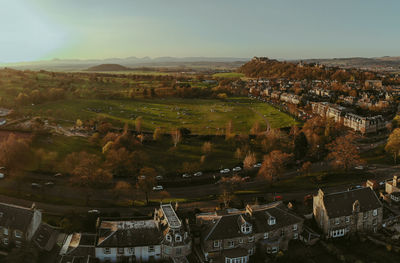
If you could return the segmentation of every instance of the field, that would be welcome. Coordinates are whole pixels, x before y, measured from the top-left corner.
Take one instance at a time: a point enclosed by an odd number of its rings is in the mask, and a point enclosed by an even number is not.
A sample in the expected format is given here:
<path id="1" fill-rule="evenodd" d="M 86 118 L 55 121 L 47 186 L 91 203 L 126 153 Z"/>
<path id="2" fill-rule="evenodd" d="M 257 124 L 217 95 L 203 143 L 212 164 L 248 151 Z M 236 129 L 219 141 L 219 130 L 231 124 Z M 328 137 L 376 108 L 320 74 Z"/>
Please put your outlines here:
<path id="1" fill-rule="evenodd" d="M 213 74 L 213 77 L 220 78 L 241 78 L 245 76 L 243 73 L 232 72 L 228 72 L 226 73 L 219 73 Z"/>
<path id="2" fill-rule="evenodd" d="M 279 128 L 291 126 L 296 123 L 294 119 L 267 104 L 244 97 L 245 98 L 231 98 L 226 100 L 206 99 L 181 99 L 177 98 L 161 99 L 110 100 L 106 100 L 84 99 L 86 100 L 75 99 L 44 103 L 37 105 L 21 107 L 18 111 L 24 115 L 38 116 L 54 121 L 57 125 L 70 126 L 78 119 L 85 120 L 97 118 L 99 117 L 109 121 L 115 125 L 121 127 L 126 123 L 134 128 L 135 119 L 140 116 L 142 117 L 142 126 L 145 131 L 152 131 L 157 127 L 162 127 L 167 133 L 175 128 L 186 128 L 190 130 L 192 134 L 197 134 L 202 135 L 209 134 L 213 135 L 224 134 L 224 130 L 228 122 L 232 121 L 234 133 L 248 133 L 255 122 L 259 122 L 265 129 L 267 119 L 272 128 Z"/>

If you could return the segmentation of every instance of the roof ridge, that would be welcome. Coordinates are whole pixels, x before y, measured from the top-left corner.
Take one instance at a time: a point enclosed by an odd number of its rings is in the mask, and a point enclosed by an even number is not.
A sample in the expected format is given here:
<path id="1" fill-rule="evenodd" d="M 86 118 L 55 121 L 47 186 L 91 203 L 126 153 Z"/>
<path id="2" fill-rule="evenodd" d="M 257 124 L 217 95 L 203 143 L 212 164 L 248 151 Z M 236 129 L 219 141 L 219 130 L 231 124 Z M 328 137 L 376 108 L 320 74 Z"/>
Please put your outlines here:
<path id="1" fill-rule="evenodd" d="M 218 220 L 209 232 L 205 238 L 205 240 L 207 240 L 211 234 L 212 234 L 216 227 L 219 223 L 222 217 L 223 216 L 219 216 Z"/>

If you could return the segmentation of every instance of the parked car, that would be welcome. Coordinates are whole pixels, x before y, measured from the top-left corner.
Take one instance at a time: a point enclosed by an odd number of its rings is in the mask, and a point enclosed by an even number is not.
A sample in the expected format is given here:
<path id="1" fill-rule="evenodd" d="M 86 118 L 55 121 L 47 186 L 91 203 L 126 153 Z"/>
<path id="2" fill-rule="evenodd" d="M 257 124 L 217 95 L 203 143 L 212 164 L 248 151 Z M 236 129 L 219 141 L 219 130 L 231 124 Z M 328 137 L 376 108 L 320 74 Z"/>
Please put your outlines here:
<path id="1" fill-rule="evenodd" d="M 235 167 L 231 170 L 234 172 L 237 172 L 242 170 L 242 168 L 238 166 L 239 167 Z"/>
<path id="2" fill-rule="evenodd" d="M 0 171 L 3 171 L 7 169 L 4 167 L 0 167 Z"/>
<path id="3" fill-rule="evenodd" d="M 364 170 L 364 166 L 360 165 L 353 168 L 359 170 Z"/>
<path id="4" fill-rule="evenodd" d="M 159 185 L 153 187 L 153 191 L 160 191 L 164 189 L 163 186 Z"/>
<path id="5" fill-rule="evenodd" d="M 37 183 L 32 183 L 31 186 L 33 188 L 41 188 L 41 185 Z"/>
<path id="6" fill-rule="evenodd" d="M 201 172 L 197 172 L 193 175 L 196 177 L 202 176 L 204 174 Z"/>
<path id="7" fill-rule="evenodd" d="M 137 178 L 142 180 L 147 178 L 146 177 L 145 175 L 141 175 Z"/>
<path id="8" fill-rule="evenodd" d="M 57 173 L 53 176 L 56 177 L 61 177 L 63 175 L 61 173 Z"/>
<path id="9" fill-rule="evenodd" d="M 163 176 L 159 175 L 157 177 L 156 175 L 156 180 L 162 180 L 163 178 Z"/>
<path id="10" fill-rule="evenodd" d="M 99 214 L 100 212 L 100 211 L 96 209 L 91 209 L 93 210 L 88 210 L 88 213 L 95 214 Z"/>
<path id="11" fill-rule="evenodd" d="M 260 168 L 262 164 L 260 163 L 256 163 L 258 164 L 254 164 L 253 167 L 256 168 Z"/>
<path id="12" fill-rule="evenodd" d="M 2 173 L 0 173 L 0 179 L 4 179 L 5 175 Z"/>
<path id="13" fill-rule="evenodd" d="M 191 178 L 191 175 L 187 174 L 184 174 L 183 173 L 182 178 Z"/>
<path id="14" fill-rule="evenodd" d="M 45 186 L 54 186 L 54 182 L 50 181 L 48 182 L 47 183 L 46 181 Z"/>

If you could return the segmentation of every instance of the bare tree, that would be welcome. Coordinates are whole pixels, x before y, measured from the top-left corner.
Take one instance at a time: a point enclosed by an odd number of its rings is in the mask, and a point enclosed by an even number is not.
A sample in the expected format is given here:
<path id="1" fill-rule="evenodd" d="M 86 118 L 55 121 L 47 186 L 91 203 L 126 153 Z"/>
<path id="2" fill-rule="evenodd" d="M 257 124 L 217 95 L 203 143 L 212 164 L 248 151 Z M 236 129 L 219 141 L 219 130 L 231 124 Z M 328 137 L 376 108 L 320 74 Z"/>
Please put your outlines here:
<path id="1" fill-rule="evenodd" d="M 181 133 L 179 129 L 176 129 L 172 131 L 171 134 L 171 135 L 174 145 L 175 148 L 179 142 L 180 142 L 182 138 Z"/>

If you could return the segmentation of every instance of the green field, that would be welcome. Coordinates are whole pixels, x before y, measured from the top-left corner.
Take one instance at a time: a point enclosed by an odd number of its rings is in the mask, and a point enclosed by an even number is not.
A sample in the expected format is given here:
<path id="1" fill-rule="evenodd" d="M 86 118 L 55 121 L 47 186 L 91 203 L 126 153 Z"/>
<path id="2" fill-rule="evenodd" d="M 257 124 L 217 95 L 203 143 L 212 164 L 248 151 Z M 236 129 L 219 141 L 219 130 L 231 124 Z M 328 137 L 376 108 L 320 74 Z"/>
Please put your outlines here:
<path id="1" fill-rule="evenodd" d="M 265 121 L 261 114 L 268 120 L 273 128 L 278 128 L 291 126 L 296 123 L 294 119 L 267 104 L 247 98 L 231 98 L 224 101 L 213 99 L 188 99 L 170 98 L 168 99 L 146 99 L 124 100 L 104 100 L 84 99 L 86 100 L 75 99 L 52 102 L 37 105 L 21 107 L 19 111 L 22 115 L 40 116 L 45 119 L 49 119 L 60 125 L 67 126 L 72 126 L 77 119 L 86 120 L 99 117 L 109 121 L 115 125 L 121 127 L 127 122 L 133 128 L 136 118 L 140 116 L 143 118 L 142 124 L 144 131 L 152 131 L 157 127 L 164 128 L 167 133 L 175 128 L 187 128 L 191 130 L 192 134 L 223 134 L 228 121 L 232 121 L 234 133 L 248 133 L 255 122 L 259 122 L 262 127 L 266 127 Z M 255 109 L 259 114 L 257 114 L 251 109 Z"/>

